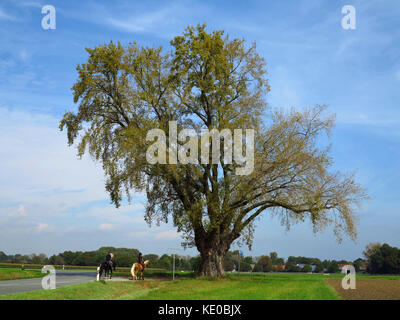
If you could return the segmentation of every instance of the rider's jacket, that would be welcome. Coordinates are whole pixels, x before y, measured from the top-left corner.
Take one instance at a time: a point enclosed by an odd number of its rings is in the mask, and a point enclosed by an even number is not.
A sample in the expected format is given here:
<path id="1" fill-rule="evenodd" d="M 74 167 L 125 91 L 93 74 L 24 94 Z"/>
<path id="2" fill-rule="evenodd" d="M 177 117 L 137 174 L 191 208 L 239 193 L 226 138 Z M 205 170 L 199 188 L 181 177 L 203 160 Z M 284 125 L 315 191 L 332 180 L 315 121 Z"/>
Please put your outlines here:
<path id="1" fill-rule="evenodd" d="M 107 262 L 111 261 L 111 255 L 109 254 L 106 255 L 106 260 Z"/>
<path id="2" fill-rule="evenodd" d="M 141 264 L 145 263 L 144 262 L 143 256 L 141 255 L 139 255 L 138 258 L 138 262 Z"/>

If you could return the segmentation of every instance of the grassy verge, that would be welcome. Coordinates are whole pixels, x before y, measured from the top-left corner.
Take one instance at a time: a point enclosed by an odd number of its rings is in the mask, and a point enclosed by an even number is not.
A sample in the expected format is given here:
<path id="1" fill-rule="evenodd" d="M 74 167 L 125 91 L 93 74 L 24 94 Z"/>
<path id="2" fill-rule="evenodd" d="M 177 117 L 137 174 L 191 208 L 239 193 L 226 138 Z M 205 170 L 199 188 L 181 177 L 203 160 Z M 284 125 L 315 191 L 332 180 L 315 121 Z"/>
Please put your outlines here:
<path id="1" fill-rule="evenodd" d="M 35 278 L 39 278 L 45 276 L 40 270 L 23 270 L 15 268 L 0 268 L 0 281 L 5 280 L 14 280 L 18 279 Z"/>
<path id="2" fill-rule="evenodd" d="M 230 275 L 223 279 L 216 280 L 196 279 L 190 279 L 170 281 L 155 280 L 147 281 L 101 282 L 92 282 L 64 287 L 54 290 L 43 290 L 0 296 L 0 299 L 57 300 L 89 300 L 93 299 L 100 300 L 138 299 L 151 300 L 166 300 L 170 299 L 187 300 L 207 299 L 214 300 L 249 299 L 266 300 L 335 300 L 339 298 L 333 289 L 324 282 L 323 277 L 314 277 L 305 275 L 267 274 L 251 275 Z"/>

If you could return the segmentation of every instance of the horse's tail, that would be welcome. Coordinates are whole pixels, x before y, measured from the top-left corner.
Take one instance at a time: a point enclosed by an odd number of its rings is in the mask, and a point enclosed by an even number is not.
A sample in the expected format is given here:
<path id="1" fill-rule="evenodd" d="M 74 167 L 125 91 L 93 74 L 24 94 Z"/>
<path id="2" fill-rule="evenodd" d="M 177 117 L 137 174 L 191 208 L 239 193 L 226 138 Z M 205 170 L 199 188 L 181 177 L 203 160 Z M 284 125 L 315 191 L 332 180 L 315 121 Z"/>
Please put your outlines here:
<path id="1" fill-rule="evenodd" d="M 136 264 L 138 263 L 134 263 L 132 266 L 131 271 L 132 276 L 135 277 L 136 277 L 135 270 Z"/>

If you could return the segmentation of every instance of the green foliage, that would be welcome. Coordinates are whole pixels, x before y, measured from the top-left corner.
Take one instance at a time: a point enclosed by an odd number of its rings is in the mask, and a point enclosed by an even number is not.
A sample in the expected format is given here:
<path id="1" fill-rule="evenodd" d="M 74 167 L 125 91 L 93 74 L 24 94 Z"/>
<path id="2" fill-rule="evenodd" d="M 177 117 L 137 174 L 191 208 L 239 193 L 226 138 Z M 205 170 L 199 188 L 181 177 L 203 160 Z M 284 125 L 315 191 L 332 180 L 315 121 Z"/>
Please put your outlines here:
<path id="1" fill-rule="evenodd" d="M 329 263 L 327 268 L 327 272 L 330 273 L 338 273 L 340 271 L 339 268 L 338 263 L 335 261 L 333 261 Z"/>
<path id="2" fill-rule="evenodd" d="M 305 273 L 309 272 L 312 272 L 312 268 L 311 265 L 305 264 L 307 265 L 303 265 L 305 266 L 300 270 L 303 272 L 307 272 Z"/>
<path id="3" fill-rule="evenodd" d="M 192 266 L 192 270 L 194 271 L 198 270 L 201 262 L 201 258 L 198 256 L 196 257 L 192 257 L 190 260 L 190 265 Z"/>
<path id="4" fill-rule="evenodd" d="M 224 271 L 233 271 L 235 268 L 235 263 L 231 260 L 225 259 L 224 262 Z"/>
<path id="5" fill-rule="evenodd" d="M 243 260 L 245 263 L 252 264 L 254 263 L 253 258 L 254 257 L 248 256 L 243 259 Z"/>
<path id="6" fill-rule="evenodd" d="M 273 269 L 272 261 L 270 257 L 268 256 L 261 256 L 257 262 L 256 265 L 260 266 L 263 272 L 271 272 Z"/>
<path id="7" fill-rule="evenodd" d="M 299 256 L 300 257 L 289 256 L 287 262 L 287 263 L 292 264 L 305 264 L 316 265 L 321 264 L 321 261 L 317 258 L 311 258 Z"/>
<path id="8" fill-rule="evenodd" d="M 5 261 L 9 258 L 8 257 L 3 251 L 0 251 L 0 261 Z"/>
<path id="9" fill-rule="evenodd" d="M 254 269 L 253 267 L 253 272 L 263 272 L 263 266 L 260 264 L 255 264 Z"/>
<path id="10" fill-rule="evenodd" d="M 34 254 L 26 255 L 17 254 L 13 255 L 6 255 L 4 252 L 0 251 L 0 262 L 18 263 L 23 264 L 44 264 L 48 263 L 49 259 L 47 257 L 44 253 L 42 253 L 38 255 Z"/>
<path id="11" fill-rule="evenodd" d="M 269 256 L 270 256 L 271 259 L 273 264 L 277 264 L 278 255 L 277 252 L 271 252 Z"/>
<path id="12" fill-rule="evenodd" d="M 355 268 L 356 272 L 360 272 L 361 271 L 361 267 L 365 266 L 366 263 L 364 259 L 359 258 L 357 259 L 352 263 Z"/>
<path id="13" fill-rule="evenodd" d="M 286 263 L 286 267 L 285 271 L 288 272 L 299 272 L 301 271 L 300 267 L 292 263 Z"/>
<path id="14" fill-rule="evenodd" d="M 240 263 L 240 270 L 238 271 L 243 272 L 248 272 L 252 271 L 251 265 L 248 263 L 244 261 Z"/>
<path id="15" fill-rule="evenodd" d="M 320 273 L 324 271 L 324 267 L 322 263 L 320 262 L 321 263 L 317 263 L 315 268 L 314 271 L 316 273 Z"/>
<path id="16" fill-rule="evenodd" d="M 400 274 L 400 251 L 397 247 L 392 247 L 385 243 L 380 247 L 369 257 L 369 261 L 368 270 L 370 273 L 377 274 L 375 273 L 382 274 Z"/>

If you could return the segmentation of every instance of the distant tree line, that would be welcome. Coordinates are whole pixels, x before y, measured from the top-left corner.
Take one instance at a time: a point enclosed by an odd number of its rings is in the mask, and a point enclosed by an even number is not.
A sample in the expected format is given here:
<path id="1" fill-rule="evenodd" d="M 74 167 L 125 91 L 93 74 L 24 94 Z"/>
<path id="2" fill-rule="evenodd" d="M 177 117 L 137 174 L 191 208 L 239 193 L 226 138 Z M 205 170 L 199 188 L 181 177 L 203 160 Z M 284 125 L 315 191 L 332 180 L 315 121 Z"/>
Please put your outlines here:
<path id="1" fill-rule="evenodd" d="M 106 247 L 102 247 L 94 251 L 75 251 L 65 251 L 62 253 L 48 257 L 44 254 L 36 255 L 37 254 L 25 255 L 18 254 L 14 255 L 6 255 L 4 252 L 0 251 L 0 262 L 5 262 L 27 264 L 31 263 L 36 264 L 66 265 L 83 266 L 95 266 L 100 264 L 105 261 L 105 258 L 108 252 L 114 252 L 114 260 L 117 266 L 124 267 L 130 267 L 133 263 L 137 261 L 139 250 L 137 249 Z M 173 260 L 173 256 L 165 254 L 160 256 L 156 254 L 146 254 L 143 259 L 151 261 L 151 267 L 155 268 L 172 269 Z M 192 257 L 175 256 L 175 269 L 180 270 L 191 271 L 196 259 Z"/>

